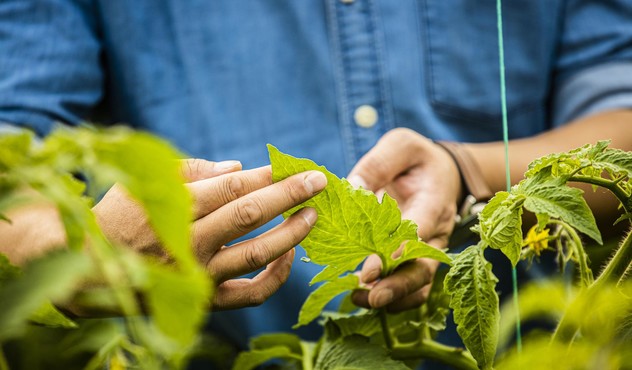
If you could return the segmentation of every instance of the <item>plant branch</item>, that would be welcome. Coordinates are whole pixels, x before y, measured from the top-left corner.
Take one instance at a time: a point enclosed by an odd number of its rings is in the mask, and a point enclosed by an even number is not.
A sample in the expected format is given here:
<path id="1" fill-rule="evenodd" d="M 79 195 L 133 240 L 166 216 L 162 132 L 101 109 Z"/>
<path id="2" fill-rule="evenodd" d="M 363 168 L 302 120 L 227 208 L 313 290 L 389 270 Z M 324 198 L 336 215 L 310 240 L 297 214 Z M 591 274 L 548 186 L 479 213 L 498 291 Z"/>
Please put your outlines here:
<path id="1" fill-rule="evenodd" d="M 586 183 L 599 186 L 607 189 L 611 191 L 617 198 L 621 203 L 626 213 L 628 214 L 632 213 L 632 211 L 629 204 L 628 204 L 630 197 L 622 188 L 618 185 L 620 180 L 614 181 L 606 179 L 588 176 L 574 175 L 569 178 L 568 181 L 573 182 L 577 182 Z"/>
<path id="2" fill-rule="evenodd" d="M 624 277 L 627 270 L 632 262 L 632 230 L 631 230 L 618 248 L 613 257 L 608 263 L 602 273 L 598 277 L 591 289 L 596 289 L 595 286 L 600 286 L 605 283 L 609 282 L 612 283 L 616 283 Z"/>
<path id="3" fill-rule="evenodd" d="M 632 231 L 629 231 L 625 238 L 604 270 L 590 287 L 579 294 L 590 294 L 597 290 L 601 289 L 606 284 L 617 284 L 624 276 L 632 261 Z M 560 321 L 552 337 L 552 341 L 571 342 L 578 330 L 570 321 L 565 314 Z M 582 299 L 578 297 L 577 299 Z"/>
<path id="4" fill-rule="evenodd" d="M 478 366 L 476 361 L 466 349 L 462 348 L 447 346 L 430 339 L 425 339 L 420 342 L 409 345 L 400 345 L 393 348 L 392 353 L 393 358 L 398 360 L 425 359 L 429 359 L 436 360 L 460 370 L 478 370 Z"/>

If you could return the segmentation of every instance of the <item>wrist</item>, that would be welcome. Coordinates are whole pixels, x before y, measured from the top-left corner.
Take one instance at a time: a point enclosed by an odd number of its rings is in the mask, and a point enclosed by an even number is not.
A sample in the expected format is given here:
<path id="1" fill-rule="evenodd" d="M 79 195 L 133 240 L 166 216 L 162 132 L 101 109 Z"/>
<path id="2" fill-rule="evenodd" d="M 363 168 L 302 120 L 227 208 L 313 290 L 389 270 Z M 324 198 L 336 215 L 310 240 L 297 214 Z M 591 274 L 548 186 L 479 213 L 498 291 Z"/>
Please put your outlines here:
<path id="1" fill-rule="evenodd" d="M 461 184 L 461 191 L 457 201 L 458 212 L 455 218 L 455 227 L 448 244 L 450 246 L 458 246 L 470 241 L 472 234 L 469 230 L 478 219 L 478 214 L 482 210 L 489 199 L 493 196 L 493 192 L 485 180 L 480 168 L 475 160 L 463 144 L 453 142 L 441 141 L 435 143 L 442 148 L 449 154 L 457 168 L 459 173 Z"/>
<path id="2" fill-rule="evenodd" d="M 446 151 L 450 156 L 456 165 L 461 179 L 461 193 L 458 202 L 460 206 L 471 197 L 477 202 L 483 202 L 488 200 L 493 196 L 493 192 L 486 182 L 481 170 L 470 153 L 463 144 L 447 141 L 437 141 L 435 143 Z"/>

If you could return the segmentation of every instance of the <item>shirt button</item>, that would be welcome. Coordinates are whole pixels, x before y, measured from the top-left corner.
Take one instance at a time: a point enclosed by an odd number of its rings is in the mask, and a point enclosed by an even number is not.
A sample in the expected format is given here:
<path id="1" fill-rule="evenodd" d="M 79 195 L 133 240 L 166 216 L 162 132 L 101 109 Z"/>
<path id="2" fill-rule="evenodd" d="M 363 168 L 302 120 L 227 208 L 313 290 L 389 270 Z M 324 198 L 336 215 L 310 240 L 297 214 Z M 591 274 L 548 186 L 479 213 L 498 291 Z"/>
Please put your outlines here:
<path id="1" fill-rule="evenodd" d="M 365 128 L 369 128 L 373 126 L 377 123 L 378 119 L 378 114 L 377 110 L 373 107 L 369 105 L 361 105 L 355 110 L 354 115 L 354 119 L 357 125 Z"/>

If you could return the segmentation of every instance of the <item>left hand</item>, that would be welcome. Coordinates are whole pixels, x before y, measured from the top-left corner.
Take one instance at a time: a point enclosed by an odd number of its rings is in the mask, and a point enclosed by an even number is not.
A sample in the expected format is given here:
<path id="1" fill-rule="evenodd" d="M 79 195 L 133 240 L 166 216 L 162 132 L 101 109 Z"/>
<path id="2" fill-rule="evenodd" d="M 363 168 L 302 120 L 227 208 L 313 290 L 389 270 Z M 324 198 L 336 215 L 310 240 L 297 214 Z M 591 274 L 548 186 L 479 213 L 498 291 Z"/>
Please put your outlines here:
<path id="1" fill-rule="evenodd" d="M 402 212 L 402 217 L 414 221 L 419 225 L 418 234 L 424 241 L 439 249 L 447 247 L 449 236 L 453 230 L 458 200 L 462 191 L 459 171 L 453 160 L 447 152 L 427 138 L 409 129 L 397 128 L 386 133 L 370 151 L 358 162 L 349 175 L 348 180 L 354 185 L 376 192 L 379 198 L 384 191 L 396 200 Z M 368 291 L 355 291 L 352 299 L 356 305 L 369 308 L 387 307 L 388 311 L 397 312 L 419 306 L 426 301 L 431 283 L 439 262 L 428 259 L 417 259 L 403 264 L 391 275 L 378 281 L 381 270 L 381 263 L 377 255 L 373 255 L 366 260 L 360 274 L 361 281 L 372 288 Z"/>

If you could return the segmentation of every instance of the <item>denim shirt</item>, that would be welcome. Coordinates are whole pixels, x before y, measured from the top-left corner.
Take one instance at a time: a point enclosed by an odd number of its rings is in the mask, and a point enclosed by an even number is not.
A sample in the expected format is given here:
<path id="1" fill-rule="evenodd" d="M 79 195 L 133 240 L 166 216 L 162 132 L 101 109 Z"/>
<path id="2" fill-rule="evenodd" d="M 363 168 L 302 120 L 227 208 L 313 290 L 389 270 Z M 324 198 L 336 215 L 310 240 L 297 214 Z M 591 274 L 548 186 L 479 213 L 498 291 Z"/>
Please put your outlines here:
<path id="1" fill-rule="evenodd" d="M 167 138 L 190 156 L 214 160 L 239 159 L 246 169 L 267 164 L 266 142 L 296 156 L 308 157 L 344 177 L 356 162 L 389 129 L 405 126 L 434 139 L 480 142 L 502 139 L 495 1 L 472 0 L 132 0 L 3 0 L 0 4 L 0 122 L 31 127 L 44 136 L 56 121 L 73 124 L 89 119 L 105 124 L 122 122 Z M 503 11 L 510 139 L 531 136 L 589 114 L 613 108 L 632 107 L 632 2 L 628 0 L 529 0 L 505 2 Z M 241 344 L 250 336 L 269 331 L 289 331 L 309 290 L 307 283 L 320 267 L 297 261 L 304 254 L 299 252 L 289 282 L 263 306 L 212 315 L 217 325 Z M 298 333 L 313 339 L 319 330 L 313 325 Z"/>

